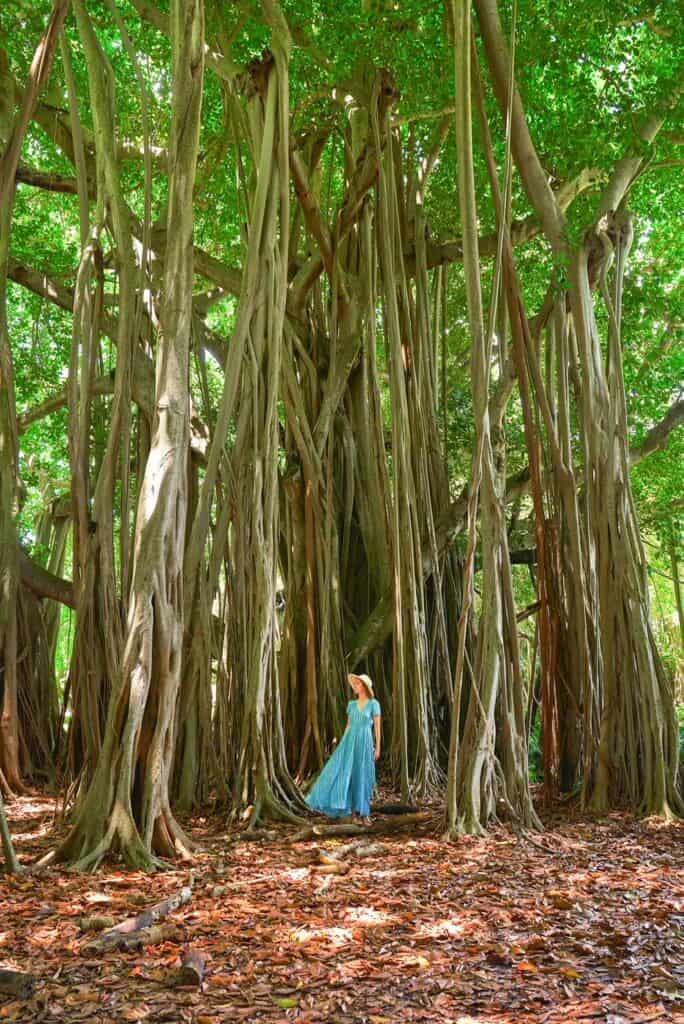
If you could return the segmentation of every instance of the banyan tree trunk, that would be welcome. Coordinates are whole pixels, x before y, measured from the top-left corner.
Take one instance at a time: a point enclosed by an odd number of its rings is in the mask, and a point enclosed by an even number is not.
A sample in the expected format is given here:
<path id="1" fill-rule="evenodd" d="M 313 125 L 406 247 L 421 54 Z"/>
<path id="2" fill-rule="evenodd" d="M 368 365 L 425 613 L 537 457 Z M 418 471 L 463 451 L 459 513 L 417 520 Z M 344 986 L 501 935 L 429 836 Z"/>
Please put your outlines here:
<path id="1" fill-rule="evenodd" d="M 68 769 L 80 789 L 87 788 L 99 762 L 112 683 L 120 673 L 123 638 L 122 607 L 118 595 L 114 524 L 115 490 L 120 465 L 125 465 L 129 457 L 127 439 L 130 431 L 131 387 L 136 276 L 129 212 L 124 199 L 116 150 L 116 126 L 114 120 L 114 73 L 97 39 L 89 13 L 81 0 L 75 0 L 74 9 L 86 59 L 95 136 L 96 159 L 99 169 L 96 211 L 89 231 L 81 220 L 82 250 L 74 298 L 74 322 L 69 387 L 69 429 L 73 522 L 73 577 L 76 590 L 76 628 L 70 678 L 72 713 L 68 742 Z M 92 496 L 89 476 L 90 388 L 99 342 L 103 303 L 101 237 L 105 224 L 105 210 L 109 214 L 111 230 L 117 246 L 119 278 L 117 352 L 113 399 L 106 443 Z M 81 168 L 77 181 L 83 197 L 88 187 L 83 178 L 83 156 L 77 109 L 72 96 L 72 117 L 76 126 L 75 139 L 76 166 Z M 121 532 L 127 531 L 126 519 L 122 520 Z"/>
<path id="2" fill-rule="evenodd" d="M 90 788 L 77 807 L 73 827 L 55 856 L 84 868 L 95 866 L 113 846 L 131 866 L 149 868 L 156 857 L 184 851 L 188 844 L 170 809 L 169 783 L 174 747 L 174 715 L 180 680 L 183 632 L 183 574 L 190 422 L 189 371 L 193 275 L 193 189 L 197 161 L 204 58 L 203 8 L 200 0 L 172 0 L 170 21 L 173 60 L 172 111 L 169 145 L 168 239 L 162 288 L 153 438 L 139 494 L 131 595 L 122 665 L 111 699 L 101 753 Z"/>
<path id="3" fill-rule="evenodd" d="M 665 815 L 683 811 L 677 784 L 679 743 L 672 688 L 663 667 L 650 626 L 647 572 L 629 479 L 629 444 L 626 401 L 622 367 L 621 311 L 625 268 L 633 237 L 632 217 L 622 209 L 600 224 L 571 262 L 571 280 L 575 286 L 569 295 L 582 373 L 582 429 L 585 448 L 586 528 L 590 559 L 597 586 L 594 592 L 603 671 L 601 723 L 593 753 L 595 770 L 584 779 L 586 800 L 598 810 L 626 802 L 644 813 Z M 603 250 L 599 280 L 608 319 L 608 345 L 605 365 L 590 291 L 589 266 L 597 245 Z M 609 284 L 608 269 L 614 259 L 614 270 Z"/>
<path id="4" fill-rule="evenodd" d="M 409 334 L 408 308 L 409 298 L 400 260 L 402 241 L 398 213 L 401 201 L 396 192 L 396 172 L 392 142 L 388 141 L 379 179 L 378 214 L 378 246 L 382 280 L 392 406 L 392 539 L 395 625 L 394 630 L 393 667 L 394 756 L 399 774 L 403 799 L 408 799 L 410 788 L 424 794 L 437 786 L 438 777 L 433 757 L 430 722 L 432 715 L 428 670 L 425 597 L 422 568 L 422 540 L 418 512 L 418 489 L 424 481 L 416 479 L 416 462 L 411 458 L 413 445 L 409 431 L 420 437 L 420 424 L 409 413 L 410 378 L 421 370 L 411 362 L 417 357 Z M 376 146 L 380 149 L 380 133 L 376 114 L 375 124 Z"/>
<path id="5" fill-rule="evenodd" d="M 461 634 L 452 722 L 447 800 L 447 822 L 449 831 L 481 832 L 496 814 L 499 798 L 524 825 L 536 824 L 529 788 L 515 609 L 503 506 L 502 474 L 498 472 L 493 448 L 488 389 L 499 274 L 495 274 L 488 328 L 485 332 L 477 236 L 477 219 L 473 164 L 471 94 L 471 28 L 469 4 L 463 0 L 452 0 L 456 89 L 456 135 L 466 291 L 472 341 L 471 368 L 476 437 L 469 504 L 470 536 L 465 571 L 467 588 L 471 588 L 475 538 L 475 510 L 481 493 L 482 592 L 474 670 L 462 735 L 460 731 L 460 674 L 463 669 L 463 638 Z M 500 728 L 497 736 L 497 705 Z"/>
<path id="6" fill-rule="evenodd" d="M 257 65 L 252 65 L 248 92 L 250 132 L 256 168 L 250 231 L 258 245 L 258 277 L 255 302 L 247 328 L 247 358 L 241 382 L 235 446 L 232 456 L 231 500 L 236 510 L 249 510 L 249 516 L 239 512 L 232 523 L 230 545 L 229 614 L 233 695 L 239 713 L 232 783 L 234 808 L 250 807 L 252 824 L 262 815 L 296 818 L 297 796 L 286 762 L 278 679 L 278 627 L 276 601 L 279 546 L 279 488 L 278 469 L 279 429 L 278 404 L 287 285 L 287 256 L 289 243 L 288 128 L 289 92 L 288 83 L 289 33 L 277 5 L 264 5 L 272 32 L 272 51 Z"/>
<path id="7" fill-rule="evenodd" d="M 621 308 L 625 263 L 632 239 L 631 220 L 625 209 L 628 192 L 644 164 L 645 155 L 681 94 L 681 81 L 674 81 L 644 118 L 612 172 L 598 204 L 594 223 L 579 246 L 567 242 L 564 214 L 552 192 L 532 140 L 519 93 L 510 72 L 510 59 L 502 32 L 496 0 L 474 0 L 496 97 L 502 112 L 510 113 L 513 153 L 521 179 L 558 263 L 568 268 L 569 289 L 556 308 L 557 336 L 560 340 L 558 428 L 535 354 L 528 346 L 528 359 L 548 443 L 563 536 L 559 549 L 556 594 L 569 596 L 566 635 L 558 642 L 574 643 L 573 659 L 580 681 L 569 697 L 574 711 L 581 702 L 582 725 L 583 799 L 599 810 L 624 802 L 646 813 L 668 814 L 683 807 L 678 790 L 677 732 L 674 702 L 649 625 L 648 587 L 630 481 L 626 399 L 622 375 Z M 574 452 L 569 442 L 568 378 L 573 374 L 581 452 Z M 605 360 L 594 308 L 594 290 L 601 292 L 608 323 Z M 584 494 L 580 495 L 572 458 L 583 462 Z M 570 757 L 576 758 L 577 737 L 569 737 Z M 558 609 L 557 622 L 563 628 L 563 609 Z M 615 264 L 611 285 L 608 276 L 613 259 Z"/>
<path id="8" fill-rule="evenodd" d="M 2 792 L 0 789 L 0 846 L 2 849 L 7 873 L 19 873 L 20 867 L 13 845 L 6 815 Z"/>
<path id="9" fill-rule="evenodd" d="M 32 645 L 32 639 L 22 626 L 23 617 L 18 603 L 19 589 L 19 553 L 15 522 L 19 492 L 18 441 L 12 357 L 7 314 L 7 281 L 10 234 L 15 191 L 15 177 L 25 133 L 39 95 L 49 75 L 54 54 L 68 7 L 66 0 L 56 0 L 44 34 L 35 52 L 19 110 L 13 123 L 9 123 L 10 104 L 3 104 L 4 123 L 0 123 L 0 788 L 18 790 L 22 789 L 20 754 L 22 740 L 19 713 L 19 693 L 26 668 L 18 670 L 18 658 L 23 646 Z"/>
<path id="10" fill-rule="evenodd" d="M 0 211 L 0 563 L 0 785 L 9 790 L 21 791 L 20 744 L 18 702 L 19 679 L 17 669 L 18 641 L 17 600 L 19 585 L 19 551 L 14 519 L 17 509 L 17 439 L 12 360 L 6 310 L 6 274 L 9 240 L 10 206 L 6 204 Z"/>

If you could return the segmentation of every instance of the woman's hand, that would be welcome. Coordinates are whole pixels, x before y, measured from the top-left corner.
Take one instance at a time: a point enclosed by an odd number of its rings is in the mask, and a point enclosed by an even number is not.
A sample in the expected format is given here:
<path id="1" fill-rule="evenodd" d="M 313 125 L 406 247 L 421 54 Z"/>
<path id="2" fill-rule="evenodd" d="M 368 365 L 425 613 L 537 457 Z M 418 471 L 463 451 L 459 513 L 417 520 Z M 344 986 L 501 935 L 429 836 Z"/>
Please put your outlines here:
<path id="1" fill-rule="evenodd" d="M 380 751 L 379 747 L 376 746 L 374 750 L 374 757 L 375 761 L 378 761 L 380 757 Z"/>

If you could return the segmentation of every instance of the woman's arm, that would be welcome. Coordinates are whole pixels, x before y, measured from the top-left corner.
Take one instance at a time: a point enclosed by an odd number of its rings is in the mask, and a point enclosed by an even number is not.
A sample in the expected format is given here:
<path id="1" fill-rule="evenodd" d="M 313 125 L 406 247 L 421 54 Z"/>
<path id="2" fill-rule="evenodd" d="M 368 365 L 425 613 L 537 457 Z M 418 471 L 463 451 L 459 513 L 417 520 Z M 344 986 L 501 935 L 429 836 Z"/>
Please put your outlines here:
<path id="1" fill-rule="evenodd" d="M 376 762 L 379 759 L 381 750 L 381 717 L 379 714 L 374 716 L 373 722 L 374 726 L 374 734 L 375 744 L 374 754 Z"/>

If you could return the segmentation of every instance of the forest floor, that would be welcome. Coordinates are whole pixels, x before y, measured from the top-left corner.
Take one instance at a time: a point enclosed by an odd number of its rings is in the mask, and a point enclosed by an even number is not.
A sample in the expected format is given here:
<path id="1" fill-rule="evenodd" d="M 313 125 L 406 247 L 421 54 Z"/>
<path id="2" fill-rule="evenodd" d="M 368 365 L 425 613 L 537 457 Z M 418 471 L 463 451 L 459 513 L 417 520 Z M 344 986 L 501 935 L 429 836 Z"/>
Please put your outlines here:
<path id="1" fill-rule="evenodd" d="M 374 837 L 352 848 L 348 838 L 293 842 L 294 829 L 283 828 L 261 842 L 242 842 L 218 816 L 191 819 L 187 829 L 204 846 L 194 865 L 147 876 L 105 864 L 96 875 L 74 875 L 56 867 L 0 880 L 0 967 L 31 972 L 37 979 L 30 998 L 0 997 L 0 1022 L 193 1022 L 197 1024 L 243 1021 L 393 1024 L 406 1021 L 464 1024 L 532 1024 L 684 1022 L 684 825 L 614 815 L 598 820 L 569 811 L 546 819 L 547 830 L 528 841 L 502 828 L 482 839 L 468 837 L 446 844 L 436 829 Z M 176 927 L 165 942 L 135 951 L 97 953 L 87 947 L 94 937 L 81 931 L 80 918 L 98 913 L 119 921 L 176 893 L 192 880 L 192 899 L 166 919 Z M 55 825 L 55 802 L 37 794 L 10 803 L 8 810 L 19 858 L 27 865 L 51 847 L 64 826 Z M 207 959 L 202 987 L 176 987 L 179 956 L 189 946 Z M 334 854 L 347 850 L 341 875 L 320 867 L 320 853 Z"/>

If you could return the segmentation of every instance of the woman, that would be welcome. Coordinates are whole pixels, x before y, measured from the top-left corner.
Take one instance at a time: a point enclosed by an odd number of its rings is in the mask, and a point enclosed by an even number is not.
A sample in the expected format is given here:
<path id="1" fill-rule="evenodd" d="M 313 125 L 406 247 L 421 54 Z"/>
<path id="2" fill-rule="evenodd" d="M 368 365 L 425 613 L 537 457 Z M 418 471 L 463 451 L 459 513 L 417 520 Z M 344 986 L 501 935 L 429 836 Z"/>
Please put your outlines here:
<path id="1" fill-rule="evenodd" d="M 380 757 L 381 734 L 381 713 L 379 703 L 374 697 L 372 680 L 366 675 L 349 674 L 348 680 L 356 696 L 347 706 L 348 722 L 343 736 L 306 798 L 309 808 L 331 817 L 345 817 L 356 813 L 370 824 L 370 800 L 375 784 L 375 762 Z"/>

